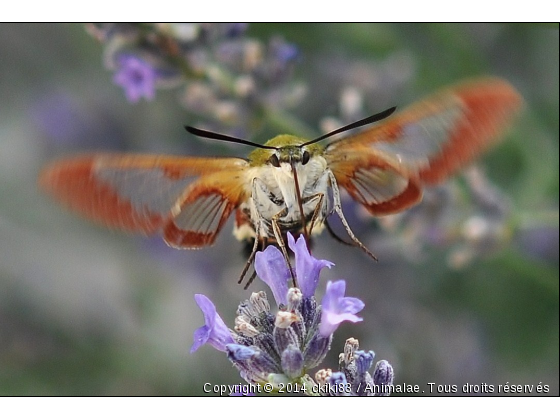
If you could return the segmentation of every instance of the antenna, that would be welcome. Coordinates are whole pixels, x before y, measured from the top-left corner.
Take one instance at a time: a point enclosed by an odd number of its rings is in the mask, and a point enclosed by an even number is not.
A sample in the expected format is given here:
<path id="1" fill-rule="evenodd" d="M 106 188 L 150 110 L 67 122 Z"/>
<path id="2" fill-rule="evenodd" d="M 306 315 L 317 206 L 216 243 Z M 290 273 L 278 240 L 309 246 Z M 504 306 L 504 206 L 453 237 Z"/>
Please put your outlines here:
<path id="1" fill-rule="evenodd" d="M 347 125 L 305 143 L 300 146 L 301 147 L 318 142 L 322 140 L 337 134 L 356 128 L 376 122 L 386 118 L 392 114 L 396 109 L 396 107 L 392 107 L 379 113 Z M 200 137 L 241 144 L 263 149 L 278 150 L 278 147 L 268 146 L 241 139 L 227 135 L 213 132 L 189 126 L 185 126 L 185 129 L 190 133 Z"/>
<path id="2" fill-rule="evenodd" d="M 363 126 L 369 124 L 379 121 L 386 118 L 392 114 L 396 109 L 396 107 L 392 107 L 379 113 L 347 125 L 328 133 L 321 136 L 315 139 L 305 143 L 301 145 L 302 147 L 311 144 L 315 143 L 339 133 Z"/>
<path id="3" fill-rule="evenodd" d="M 208 131 L 189 126 L 185 126 L 186 131 L 190 133 L 200 137 L 229 142 L 247 145 L 259 148 L 266 149 L 277 150 L 277 147 L 268 146 L 241 139 L 226 135 L 218 133 Z"/>

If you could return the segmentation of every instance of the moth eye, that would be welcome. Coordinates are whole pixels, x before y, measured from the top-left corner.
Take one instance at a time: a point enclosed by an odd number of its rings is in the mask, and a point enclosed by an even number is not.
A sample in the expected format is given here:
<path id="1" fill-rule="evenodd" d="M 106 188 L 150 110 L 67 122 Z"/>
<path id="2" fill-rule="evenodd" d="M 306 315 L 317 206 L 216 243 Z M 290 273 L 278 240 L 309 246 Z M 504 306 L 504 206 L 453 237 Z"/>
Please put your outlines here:
<path id="1" fill-rule="evenodd" d="M 308 151 L 304 151 L 302 157 L 302 164 L 304 165 L 308 163 L 310 158 L 310 155 Z"/>
<path id="2" fill-rule="evenodd" d="M 269 159 L 269 162 L 272 166 L 276 167 L 280 167 L 280 163 L 278 158 L 276 154 L 272 154 Z"/>

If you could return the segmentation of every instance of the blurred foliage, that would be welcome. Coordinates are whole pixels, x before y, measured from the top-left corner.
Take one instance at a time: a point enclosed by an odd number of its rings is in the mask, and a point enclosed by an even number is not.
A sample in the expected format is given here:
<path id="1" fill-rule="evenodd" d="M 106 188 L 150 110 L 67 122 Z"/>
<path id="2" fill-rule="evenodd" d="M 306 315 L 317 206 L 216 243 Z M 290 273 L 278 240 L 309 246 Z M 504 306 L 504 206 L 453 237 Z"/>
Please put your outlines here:
<path id="1" fill-rule="evenodd" d="M 246 155 L 249 150 L 198 140 L 184 133 L 183 124 L 196 124 L 199 118 L 179 106 L 176 91 L 158 91 L 154 101 L 129 104 L 102 61 L 102 47 L 78 25 L 32 24 L 0 24 L 0 145 L 0 395 L 201 395 L 204 382 L 234 384 L 242 381 L 224 356 L 207 347 L 190 356 L 191 334 L 203 321 L 192 294 L 205 293 L 214 300 L 225 321 L 232 323 L 238 302 L 248 295 L 235 282 L 245 259 L 226 228 L 214 248 L 193 253 L 167 249 L 159 238 L 145 239 L 111 233 L 67 214 L 36 191 L 35 178 L 42 165 L 52 158 L 84 150 L 120 150 L 201 155 Z M 357 251 L 345 248 L 324 235 L 316 240 L 315 255 L 338 264 L 324 279 L 345 278 L 350 283 L 348 294 L 365 300 L 364 323 L 339 329 L 331 355 L 333 367 L 346 337 L 353 335 L 395 367 L 396 383 L 428 384 L 503 383 L 550 385 L 550 394 L 559 395 L 559 361 L 558 212 L 559 180 L 559 26 L 512 24 L 250 24 L 246 35 L 265 42 L 278 35 L 302 49 L 294 79 L 305 83 L 308 92 L 300 105 L 273 115 L 251 137 L 258 142 L 287 129 L 319 133 L 324 116 L 340 117 L 340 96 L 345 86 L 362 82 L 359 71 L 373 68 L 379 77 L 371 91 L 364 90 L 364 109 L 371 114 L 392 105 L 402 106 L 451 82 L 486 74 L 501 76 L 519 88 L 527 105 L 504 142 L 480 159 L 486 175 L 510 202 L 510 242 L 458 269 L 448 266 L 448 249 L 428 245 L 420 258 L 406 258 L 406 247 L 398 251 L 381 241 L 378 222 L 355 215 L 356 231 L 367 237 L 381 261 L 374 266 Z M 263 289 L 255 282 L 250 291 Z M 463 178 L 449 181 L 461 185 Z"/>

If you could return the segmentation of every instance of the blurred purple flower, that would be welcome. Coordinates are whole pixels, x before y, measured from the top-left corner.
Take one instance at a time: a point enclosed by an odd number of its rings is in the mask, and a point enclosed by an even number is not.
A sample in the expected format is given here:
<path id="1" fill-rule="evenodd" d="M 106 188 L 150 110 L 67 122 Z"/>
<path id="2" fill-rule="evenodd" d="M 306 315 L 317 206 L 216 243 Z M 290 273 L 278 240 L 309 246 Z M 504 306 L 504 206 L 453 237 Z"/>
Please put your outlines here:
<path id="1" fill-rule="evenodd" d="M 296 60 L 300 56 L 300 51 L 298 47 L 294 44 L 286 42 L 280 39 L 275 39 L 271 44 L 271 55 L 275 58 L 280 62 L 284 63 Z"/>
<path id="2" fill-rule="evenodd" d="M 328 337 L 335 331 L 340 323 L 346 321 L 356 323 L 363 320 L 355 314 L 363 309 L 365 305 L 362 301 L 356 298 L 348 297 L 344 297 L 346 284 L 344 280 L 339 280 L 334 282 L 330 281 L 327 284 L 326 292 L 322 300 L 322 309 L 321 322 L 319 328 L 320 335 L 324 337 Z"/>
<path id="3" fill-rule="evenodd" d="M 125 94 L 129 102 L 136 103 L 143 97 L 150 101 L 155 98 L 155 85 L 158 76 L 156 70 L 147 62 L 137 57 L 130 55 L 123 55 L 119 57 L 119 67 L 114 76 L 114 82 L 125 90 Z"/>
<path id="4" fill-rule="evenodd" d="M 334 265 L 332 262 L 325 260 L 318 260 L 310 255 L 304 236 L 301 234 L 296 242 L 291 233 L 287 234 L 289 248 L 295 253 L 295 268 L 298 287 L 301 291 L 304 297 L 309 297 L 314 296 L 318 283 L 321 269 L 326 267 L 330 268 Z"/>
<path id="5" fill-rule="evenodd" d="M 114 82 L 124 89 L 128 101 L 135 103 L 143 98 L 150 100 L 155 98 L 156 89 L 179 89 L 179 100 L 182 105 L 197 116 L 204 116 L 206 129 L 222 132 L 239 137 L 247 137 L 265 122 L 266 109 L 276 112 L 293 107 L 302 100 L 305 93 L 304 84 L 291 79 L 293 69 L 301 53 L 298 47 L 279 38 L 274 38 L 267 44 L 259 40 L 247 37 L 247 23 L 202 23 L 196 24 L 145 23 L 141 24 L 91 24 L 86 27 L 91 35 L 104 44 L 104 60 L 107 68 L 115 72 Z"/>
<path id="6" fill-rule="evenodd" d="M 239 37 L 245 33 L 248 27 L 248 23 L 228 23 L 226 24 L 225 25 L 225 33 L 226 37 L 233 38 Z"/>
<path id="7" fill-rule="evenodd" d="M 88 124 L 84 123 L 85 111 L 77 99 L 65 92 L 55 92 L 37 98 L 35 102 L 30 109 L 31 118 L 35 124 L 46 136 L 53 144 L 67 146 L 77 143 L 85 137 L 83 134 L 87 132 Z"/>
<path id="8" fill-rule="evenodd" d="M 78 148 L 103 149 L 123 149 L 121 128 L 117 123 L 114 113 L 106 104 L 99 103 L 94 99 L 84 102 L 69 91 L 56 89 L 36 96 L 33 102 L 27 109 L 29 120 L 39 132 L 41 141 L 45 142 L 46 146 L 58 149 Z"/>
<path id="9" fill-rule="evenodd" d="M 205 296 L 201 294 L 196 294 L 195 297 L 196 302 L 204 314 L 205 321 L 205 325 L 197 329 L 194 333 L 194 342 L 191 348 L 191 353 L 195 352 L 201 345 L 208 343 L 219 351 L 226 352 L 226 345 L 235 343 L 231 333 L 220 316 L 218 315 L 214 304 Z"/>

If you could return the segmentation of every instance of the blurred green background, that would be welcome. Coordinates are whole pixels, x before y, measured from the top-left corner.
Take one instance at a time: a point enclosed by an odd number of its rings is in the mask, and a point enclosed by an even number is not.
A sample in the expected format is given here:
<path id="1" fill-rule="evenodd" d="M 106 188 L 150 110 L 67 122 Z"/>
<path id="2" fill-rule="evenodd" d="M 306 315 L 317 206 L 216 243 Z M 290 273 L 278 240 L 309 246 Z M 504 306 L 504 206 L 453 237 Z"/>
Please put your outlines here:
<path id="1" fill-rule="evenodd" d="M 233 150 L 188 136 L 182 126 L 198 120 L 179 106 L 174 91 L 159 91 L 155 101 L 129 104 L 102 62 L 102 47 L 79 25 L 35 24 L 0 24 L 0 395 L 201 395 L 203 383 L 234 384 L 242 381 L 225 356 L 207 346 L 189 355 L 193 332 L 204 320 L 192 297 L 197 292 L 211 297 L 227 324 L 232 326 L 238 302 L 249 297 L 235 282 L 244 263 L 241 247 L 230 234 L 231 221 L 212 249 L 181 252 L 167 248 L 161 239 L 132 237 L 105 230 L 65 212 L 35 188 L 38 170 L 52 158 L 85 150 L 121 150 L 203 155 L 230 154 L 243 157 L 250 151 L 242 147 Z M 345 339 L 352 336 L 395 367 L 396 383 L 427 384 L 548 384 L 552 395 L 559 393 L 558 197 L 559 193 L 559 27 L 543 25 L 441 24 L 250 24 L 247 35 L 264 41 L 278 35 L 302 48 L 294 79 L 306 85 L 307 97 L 289 113 L 319 134 L 320 118 L 339 113 L 339 94 L 344 83 L 364 87 L 365 108 L 370 114 L 394 105 L 403 106 L 440 87 L 468 77 L 489 74 L 507 78 L 525 96 L 525 107 L 504 141 L 485 156 L 480 164 L 510 209 L 508 240 L 457 268 L 448 262 L 452 246 L 425 246 L 419 257 L 410 258 L 417 244 L 397 246 L 383 241 L 392 233 L 381 232 L 377 221 L 363 218 L 358 210 L 351 218 L 381 262 L 373 265 L 362 253 L 334 242 L 325 234 L 315 241 L 315 256 L 335 262 L 335 268 L 322 274 L 323 280 L 344 278 L 349 282 L 347 294 L 366 301 L 362 323 L 342 326 L 336 333 L 332 351 L 324 365 L 335 369 Z M 280 129 L 272 122 L 251 140 L 262 141 Z M 257 280 L 249 290 L 263 289 Z M 463 185 L 463 176 L 449 182 Z"/>

